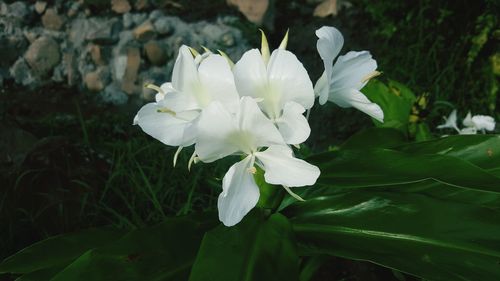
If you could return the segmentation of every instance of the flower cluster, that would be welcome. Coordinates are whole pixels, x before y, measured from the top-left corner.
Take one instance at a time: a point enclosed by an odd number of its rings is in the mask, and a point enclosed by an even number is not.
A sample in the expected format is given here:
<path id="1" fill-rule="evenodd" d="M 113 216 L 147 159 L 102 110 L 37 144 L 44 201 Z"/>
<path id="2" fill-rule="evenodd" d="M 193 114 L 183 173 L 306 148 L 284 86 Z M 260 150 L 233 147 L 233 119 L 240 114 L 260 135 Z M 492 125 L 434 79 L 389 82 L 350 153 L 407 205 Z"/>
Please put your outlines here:
<path id="1" fill-rule="evenodd" d="M 310 127 L 304 113 L 314 105 L 315 96 L 319 97 L 320 105 L 330 100 L 342 107 L 354 107 L 382 122 L 383 113 L 379 106 L 371 102 L 359 91 L 371 77 L 378 75 L 376 63 L 368 52 L 350 52 L 333 62 L 343 45 L 343 38 L 339 31 L 332 27 L 323 27 L 316 31 L 318 38 L 317 47 L 325 66 L 325 71 L 314 87 L 306 70 L 294 54 L 286 49 L 288 32 L 277 50 L 270 52 L 266 37 L 263 32 L 261 50 L 253 49 L 244 53 L 240 60 L 234 63 L 222 52 L 215 54 L 207 50 L 202 54 L 187 46 L 181 46 L 174 67 L 171 81 L 160 86 L 148 85 L 157 91 L 155 102 L 144 105 L 133 120 L 143 131 L 167 145 L 180 147 L 174 157 L 174 164 L 183 147 L 194 145 L 195 151 L 189 162 L 212 162 L 230 155 L 240 155 L 242 160 L 231 166 L 223 178 L 222 189 L 218 199 L 219 219 L 227 226 L 235 225 L 258 203 L 260 192 L 253 176 L 258 166 L 264 171 L 264 178 L 267 183 L 282 186 L 296 198 L 301 199 L 291 191 L 290 187 L 314 185 L 321 172 L 317 167 L 295 157 L 292 148 L 306 141 L 310 134 Z"/>
<path id="2" fill-rule="evenodd" d="M 473 117 L 470 111 L 463 120 L 462 123 L 464 127 L 461 130 L 457 125 L 457 110 L 453 110 L 448 117 L 444 117 L 445 123 L 436 127 L 439 129 L 450 128 L 456 130 L 460 134 L 464 135 L 477 134 L 478 131 L 484 133 L 487 131 L 493 131 L 495 128 L 495 121 L 493 117 L 485 115 L 474 115 Z"/>

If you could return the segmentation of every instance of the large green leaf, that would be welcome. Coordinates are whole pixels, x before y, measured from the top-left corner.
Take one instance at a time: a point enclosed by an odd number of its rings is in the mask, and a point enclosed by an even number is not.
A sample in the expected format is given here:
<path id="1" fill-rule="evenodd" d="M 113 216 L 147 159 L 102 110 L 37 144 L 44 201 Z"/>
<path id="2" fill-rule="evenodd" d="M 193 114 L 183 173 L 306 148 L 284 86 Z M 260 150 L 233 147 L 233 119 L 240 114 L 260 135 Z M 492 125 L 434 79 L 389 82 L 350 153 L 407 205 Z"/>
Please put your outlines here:
<path id="1" fill-rule="evenodd" d="M 189 280 L 194 281 L 208 281 L 213 280 L 217 281 L 234 280 L 242 281 L 259 280 L 298 280 L 298 257 L 290 223 L 287 218 L 277 213 L 267 217 L 258 210 L 254 209 L 251 213 L 244 218 L 242 222 L 232 227 L 220 226 L 205 234 Z"/>
<path id="2" fill-rule="evenodd" d="M 0 265 L 0 273 L 14 273 L 23 274 L 66 265 L 75 259 L 89 249 L 99 247 L 120 238 L 126 232 L 109 228 L 96 228 L 74 233 L 60 235 L 52 237 L 34 244 L 5 259 Z"/>
<path id="3" fill-rule="evenodd" d="M 377 186 L 405 183 L 416 182 L 428 179 L 434 179 L 451 185 L 466 188 L 500 193 L 500 178 L 484 170 L 477 166 L 453 156 L 433 154 L 421 154 L 409 153 L 387 149 L 371 149 L 367 150 L 342 150 L 319 154 L 308 159 L 312 163 L 319 166 L 322 173 L 317 184 L 335 187 L 354 187 Z"/>
<path id="4" fill-rule="evenodd" d="M 385 128 L 373 127 L 368 129 L 361 131 L 355 134 L 342 144 L 341 149 L 362 149 L 364 150 L 370 148 L 390 148 L 407 143 L 407 139 L 403 133 L 399 130 L 392 128 Z"/>
<path id="5" fill-rule="evenodd" d="M 469 161 L 483 168 L 488 169 L 496 168 L 500 167 L 500 135 L 456 135 L 433 140 L 403 145 L 395 148 L 396 150 L 403 151 L 414 154 L 439 154 L 453 156 Z"/>
<path id="6" fill-rule="evenodd" d="M 305 255 L 322 254 L 329 254 L 357 260 L 366 260 L 431 280 L 500 280 L 500 211 L 468 203 L 435 198 L 424 194 L 399 192 L 405 187 L 401 186 L 390 191 L 380 191 L 374 188 L 328 195 L 330 188 L 323 188 L 324 192 L 317 190 L 318 197 L 308 198 L 306 202 L 296 202 L 285 209 L 283 213 L 290 218 L 299 243 L 301 254 Z"/>
<path id="7" fill-rule="evenodd" d="M 204 232 L 215 225 L 216 221 L 213 214 L 201 216 L 194 216 L 169 219 L 156 226 L 132 231 L 116 241 L 105 246 L 94 249 L 90 249 L 52 278 L 51 281 L 118 280 L 185 280 L 193 263 Z"/>

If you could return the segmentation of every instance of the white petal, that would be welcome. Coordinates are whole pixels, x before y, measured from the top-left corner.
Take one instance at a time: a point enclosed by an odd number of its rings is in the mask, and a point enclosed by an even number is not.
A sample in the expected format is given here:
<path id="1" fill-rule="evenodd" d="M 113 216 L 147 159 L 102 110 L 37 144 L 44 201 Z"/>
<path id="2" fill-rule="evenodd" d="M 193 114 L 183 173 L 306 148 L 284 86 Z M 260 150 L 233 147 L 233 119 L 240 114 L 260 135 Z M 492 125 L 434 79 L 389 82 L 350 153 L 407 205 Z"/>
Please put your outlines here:
<path id="1" fill-rule="evenodd" d="M 253 49 L 244 53 L 240 60 L 236 63 L 233 69 L 234 77 L 238 93 L 242 96 L 261 97 L 262 89 L 266 87 L 267 83 L 267 74 L 266 69 L 264 62 L 260 53 L 257 49 Z"/>
<path id="2" fill-rule="evenodd" d="M 364 94 L 359 91 L 354 89 L 337 92 L 335 96 L 330 96 L 329 100 L 333 102 L 342 107 L 353 107 L 361 111 L 375 119 L 379 121 L 379 122 L 383 122 L 384 117 L 384 113 L 379 105 L 370 101 Z"/>
<path id="3" fill-rule="evenodd" d="M 330 83 L 330 97 L 336 94 L 336 92 L 352 88 L 359 90 L 366 84 L 368 77 L 377 69 L 377 64 L 368 51 L 356 52 L 352 51 L 344 55 L 339 57 L 333 67 L 332 74 L 332 79 Z"/>
<path id="4" fill-rule="evenodd" d="M 209 94 L 213 100 L 217 100 L 224 104 L 226 107 L 235 109 L 238 104 L 239 98 L 236 88 L 233 74 L 227 60 L 219 55 L 211 55 L 202 61 L 198 69 L 200 82 Z"/>
<path id="5" fill-rule="evenodd" d="M 474 123 L 472 121 L 472 116 L 470 110 L 463 121 L 463 125 L 467 127 L 473 127 L 474 125 Z"/>
<path id="6" fill-rule="evenodd" d="M 167 107 L 176 112 L 182 111 L 195 110 L 201 110 L 201 109 L 196 100 L 193 96 L 183 92 L 179 92 L 175 91 L 176 92 L 170 92 L 164 95 L 164 96 L 159 102 L 163 103 Z"/>
<path id="7" fill-rule="evenodd" d="M 314 101 L 314 92 L 312 83 L 306 70 L 294 54 L 286 50 L 278 49 L 273 51 L 267 67 L 269 83 L 269 96 L 264 96 L 264 103 L 269 102 L 265 99 L 269 100 L 273 103 L 278 103 L 280 111 L 288 101 L 293 101 L 300 104 L 306 109 L 312 108 Z"/>
<path id="8" fill-rule="evenodd" d="M 330 86 L 329 79 L 327 79 L 327 77 L 326 72 L 323 72 L 323 73 L 317 81 L 314 87 L 315 96 L 320 98 L 319 99 L 319 103 L 320 105 L 324 105 L 328 99 L 329 95 Z"/>
<path id="9" fill-rule="evenodd" d="M 223 192 L 219 195 L 217 204 L 219 213 L 219 219 L 225 226 L 232 226 L 240 222 L 245 215 L 257 204 L 260 194 L 259 189 L 254 180 L 253 174 L 248 171 L 252 166 L 252 157 L 248 156 L 243 160 L 231 166 L 223 179 Z"/>
<path id="10" fill-rule="evenodd" d="M 318 38 L 317 43 L 317 49 L 324 64 L 327 82 L 329 83 L 332 76 L 332 68 L 333 62 L 340 52 L 344 43 L 344 40 L 342 34 L 336 28 L 328 26 L 324 26 L 314 32 Z"/>
<path id="11" fill-rule="evenodd" d="M 243 151 L 248 153 L 259 147 L 266 147 L 277 144 L 284 144 L 284 141 L 280 133 L 271 120 L 266 117 L 259 108 L 255 100 L 249 97 L 242 97 L 240 103 L 240 108 L 237 114 L 238 128 L 243 135 L 241 137 L 241 141 L 247 142 L 246 147 Z"/>
<path id="12" fill-rule="evenodd" d="M 286 143 L 294 145 L 299 144 L 305 141 L 309 136 L 311 131 L 307 120 L 303 114 L 306 110 L 300 104 L 293 102 L 289 102 L 285 104 L 282 116 L 276 120 L 276 124 L 282 136 Z"/>
<path id="13" fill-rule="evenodd" d="M 134 121 L 135 123 L 139 125 L 144 132 L 157 139 L 165 144 L 173 146 L 188 146 L 194 144 L 195 134 L 193 128 L 198 112 L 194 111 L 182 112 L 178 117 L 178 113 L 157 112 L 163 110 L 162 106 L 156 103 L 148 103 L 140 109 Z"/>
<path id="14" fill-rule="evenodd" d="M 291 148 L 284 146 L 270 146 L 268 149 L 262 152 L 255 153 L 256 158 L 262 163 L 265 172 L 264 176 L 267 183 L 274 184 L 283 185 L 291 187 L 314 185 L 320 174 L 319 168 L 304 161 L 293 157 Z"/>
<path id="15" fill-rule="evenodd" d="M 235 121 L 235 117 L 218 101 L 214 101 L 207 107 L 203 110 L 197 124 L 197 138 L 195 147 L 195 151 L 202 162 L 211 162 L 240 151 L 241 144 L 237 138 L 238 136 L 238 129 Z"/>
<path id="16" fill-rule="evenodd" d="M 469 127 L 465 128 L 459 131 L 459 134 L 462 135 L 469 135 L 476 134 L 477 132 L 476 128 L 472 127 Z"/>
<path id="17" fill-rule="evenodd" d="M 457 126 L 457 111 L 455 110 L 453 110 L 448 117 L 449 118 L 445 118 L 445 123 L 438 126 L 437 127 L 438 129 L 449 128 L 456 129 L 457 131 L 459 130 Z"/>
<path id="18" fill-rule="evenodd" d="M 493 131 L 495 127 L 495 122 L 493 118 L 494 117 L 483 115 L 476 115 L 472 117 L 472 120 L 471 120 L 477 130 L 482 130 Z"/>
<path id="19" fill-rule="evenodd" d="M 193 57 L 188 47 L 184 45 L 182 45 L 179 50 L 178 56 L 174 65 L 172 76 L 172 87 L 176 90 L 181 92 L 190 93 L 194 92 L 199 84 L 198 73 L 196 65 Z"/>
<path id="20" fill-rule="evenodd" d="M 160 87 L 160 88 L 163 92 L 163 94 L 167 94 L 171 92 L 173 92 L 176 90 L 173 87 L 172 83 L 170 82 L 165 82 L 167 83 L 163 83 Z"/>

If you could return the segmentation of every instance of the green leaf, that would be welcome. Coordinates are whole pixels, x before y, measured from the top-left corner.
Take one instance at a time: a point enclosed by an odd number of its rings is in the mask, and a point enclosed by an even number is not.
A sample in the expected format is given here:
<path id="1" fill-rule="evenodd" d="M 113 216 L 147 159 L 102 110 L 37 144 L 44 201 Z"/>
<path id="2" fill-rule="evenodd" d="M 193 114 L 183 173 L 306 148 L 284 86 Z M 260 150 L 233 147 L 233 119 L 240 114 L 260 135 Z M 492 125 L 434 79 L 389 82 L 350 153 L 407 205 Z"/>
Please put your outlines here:
<path id="1" fill-rule="evenodd" d="M 352 259 L 369 261 L 431 280 L 500 280 L 500 225 L 498 221 L 500 211 L 468 203 L 461 203 L 416 193 L 402 193 L 405 184 L 390 191 L 371 189 L 358 190 L 331 195 L 324 195 L 329 193 L 329 188 L 322 188 L 326 192 L 317 191 L 318 197 L 308 198 L 306 202 L 296 202 L 285 209 L 283 213 L 290 218 L 298 241 L 301 255 L 328 254 Z"/>
<path id="2" fill-rule="evenodd" d="M 303 258 L 303 264 L 300 271 L 299 278 L 300 281 L 308 281 L 312 279 L 320 267 L 329 259 L 329 255 L 313 255 L 315 256 L 307 257 Z"/>
<path id="3" fill-rule="evenodd" d="M 432 179 L 459 187 L 500 193 L 500 178 L 468 162 L 452 156 L 433 154 L 419 154 L 409 153 L 387 149 L 372 149 L 370 150 L 347 150 L 323 153 L 309 158 L 308 161 L 318 166 L 322 173 L 317 183 L 334 187 L 354 187 L 379 186 L 422 181 L 428 179 Z"/>
<path id="4" fill-rule="evenodd" d="M 398 146 L 393 149 L 414 154 L 437 154 L 453 156 L 466 160 L 485 169 L 491 169 L 500 167 L 500 135 L 456 135 L 433 140 Z"/>
<path id="5" fill-rule="evenodd" d="M 241 281 L 260 280 L 298 280 L 298 259 L 295 242 L 293 238 L 291 226 L 286 217 L 277 213 L 267 218 L 259 210 L 255 209 L 239 223 L 232 227 L 226 227 L 222 225 L 206 233 L 201 245 L 196 261 L 193 266 L 189 280 L 193 281 L 220 280 L 237 280 Z"/>
<path id="6" fill-rule="evenodd" d="M 52 237 L 34 244 L 5 259 L 0 265 L 0 273 L 28 273 L 44 269 L 49 269 L 54 267 L 63 266 L 69 263 L 76 258 L 89 249 L 104 245 L 119 238 L 123 235 L 125 231 L 108 228 L 106 227 L 86 230 L 75 233 L 65 234 Z"/>
<path id="7" fill-rule="evenodd" d="M 383 128 L 373 127 L 375 128 L 370 128 L 357 133 L 350 137 L 347 141 L 342 144 L 341 149 L 357 149 L 380 148 L 390 148 L 396 146 L 405 144 L 407 141 L 407 139 L 402 132 L 396 129 L 392 128 Z"/>
<path id="8" fill-rule="evenodd" d="M 415 96 L 408 88 L 395 81 L 389 81 L 388 85 L 386 85 L 382 82 L 378 80 L 372 80 L 363 88 L 362 92 L 373 102 L 378 104 L 382 109 L 384 113 L 384 123 L 382 123 L 375 121 L 376 125 L 380 127 L 387 127 L 399 129 L 406 134 L 407 130 L 407 126 L 412 106 L 415 101 Z"/>
<path id="9" fill-rule="evenodd" d="M 434 139 L 429 127 L 426 123 L 416 122 L 418 123 L 411 124 L 409 125 L 413 125 L 415 129 L 415 140 L 418 141 L 425 141 Z"/>
<path id="10" fill-rule="evenodd" d="M 213 214 L 208 215 L 172 218 L 156 226 L 135 230 L 127 234 L 120 239 L 103 247 L 90 249 L 50 280 L 53 281 L 64 281 L 68 280 L 81 281 L 92 280 L 96 281 L 103 280 L 185 280 L 193 263 L 204 232 L 215 225 L 216 221 Z"/>
<path id="11" fill-rule="evenodd" d="M 15 280 L 16 281 L 48 281 L 65 267 L 63 266 L 61 267 L 55 267 L 43 269 L 32 272 L 25 274 L 24 274 Z"/>

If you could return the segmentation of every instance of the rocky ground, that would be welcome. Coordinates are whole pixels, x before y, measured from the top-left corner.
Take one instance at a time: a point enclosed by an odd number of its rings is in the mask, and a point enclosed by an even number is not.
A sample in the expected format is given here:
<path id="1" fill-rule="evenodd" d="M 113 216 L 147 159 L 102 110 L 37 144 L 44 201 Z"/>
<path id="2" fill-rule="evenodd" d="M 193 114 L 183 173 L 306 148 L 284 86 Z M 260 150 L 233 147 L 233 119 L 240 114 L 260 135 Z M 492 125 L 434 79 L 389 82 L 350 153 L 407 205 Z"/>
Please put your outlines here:
<path id="1" fill-rule="evenodd" d="M 91 0 L 69 1 L 37 1 L 32 4 L 21 1 L 6 3 L 0 0 L 0 49 L 2 53 L 0 64 L 0 86 L 11 81 L 24 89 L 35 90 L 52 83 L 63 84 L 95 94 L 102 102 L 117 105 L 125 104 L 131 98 L 150 99 L 154 93 L 142 86 L 146 83 L 161 84 L 169 79 L 178 48 L 183 44 L 188 45 L 200 50 L 202 45 L 212 50 L 222 49 L 233 59 L 238 58 L 248 47 L 239 30 L 231 25 L 238 19 L 228 16 L 219 18 L 211 22 L 202 21 L 191 23 L 185 22 L 177 17 L 165 15 L 165 9 L 155 9 L 145 0 L 135 1 L 133 6 L 128 0 L 111 0 L 107 5 L 112 8 L 110 12 L 100 12 Z"/>

